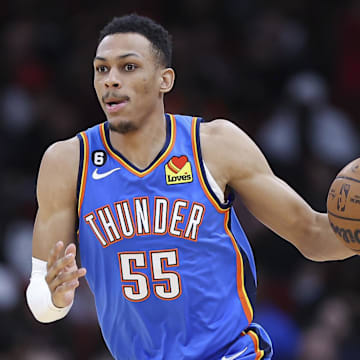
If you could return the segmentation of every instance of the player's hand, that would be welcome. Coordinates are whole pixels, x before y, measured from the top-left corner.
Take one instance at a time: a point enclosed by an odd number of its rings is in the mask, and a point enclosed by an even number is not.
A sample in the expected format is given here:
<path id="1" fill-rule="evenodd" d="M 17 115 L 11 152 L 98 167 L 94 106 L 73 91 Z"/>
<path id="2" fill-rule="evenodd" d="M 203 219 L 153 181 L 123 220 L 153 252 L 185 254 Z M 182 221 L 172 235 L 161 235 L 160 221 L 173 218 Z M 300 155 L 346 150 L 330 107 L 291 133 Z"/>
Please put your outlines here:
<path id="1" fill-rule="evenodd" d="M 86 274 L 86 268 L 81 268 L 79 269 L 76 263 L 76 246 L 72 243 L 67 246 L 64 252 L 63 251 L 64 244 L 61 240 L 55 244 L 55 246 L 51 249 L 47 264 L 47 274 L 45 278 L 50 290 L 52 297 L 52 301 L 55 306 L 60 308 L 65 307 L 71 304 L 74 298 L 75 290 L 79 285 L 78 279 Z"/>

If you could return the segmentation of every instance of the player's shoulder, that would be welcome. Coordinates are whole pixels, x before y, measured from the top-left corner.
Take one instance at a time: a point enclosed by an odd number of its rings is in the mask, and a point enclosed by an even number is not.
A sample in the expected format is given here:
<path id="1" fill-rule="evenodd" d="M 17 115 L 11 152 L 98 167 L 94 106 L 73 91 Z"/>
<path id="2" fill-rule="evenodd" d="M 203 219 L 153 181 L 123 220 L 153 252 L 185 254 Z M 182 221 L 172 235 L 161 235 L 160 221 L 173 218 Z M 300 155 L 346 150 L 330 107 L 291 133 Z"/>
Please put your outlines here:
<path id="1" fill-rule="evenodd" d="M 229 120 L 220 118 L 219 118 L 208 121 L 205 121 L 201 122 L 200 127 L 200 131 L 203 133 L 216 134 L 220 131 L 225 131 L 230 127 L 234 126 Z"/>
<path id="2" fill-rule="evenodd" d="M 75 136 L 68 139 L 55 142 L 50 145 L 46 150 L 43 157 L 43 161 L 65 162 L 65 163 L 74 161 L 79 154 L 80 150 L 79 145 L 79 139 Z"/>
<path id="3" fill-rule="evenodd" d="M 40 169 L 40 173 L 50 178 L 58 177 L 64 179 L 68 180 L 77 176 L 78 169 L 80 156 L 80 151 L 79 140 L 76 136 L 68 139 L 56 142 L 50 145 L 46 150 L 41 161 Z"/>
<path id="4" fill-rule="evenodd" d="M 213 147 L 216 147 L 227 144 L 226 148 L 230 148 L 233 143 L 238 146 L 246 147 L 251 140 L 244 130 L 229 120 L 225 119 L 216 119 L 206 122 L 202 122 L 200 126 L 200 135 L 202 142 L 206 145 Z"/>
<path id="5" fill-rule="evenodd" d="M 79 145 L 79 140 L 75 137 L 73 138 L 56 142 L 49 146 L 45 152 L 41 161 L 37 181 L 37 197 L 39 205 L 45 208 L 67 204 L 75 204 L 80 152 Z"/>
<path id="6" fill-rule="evenodd" d="M 203 123 L 200 129 L 200 137 L 201 149 L 204 161 L 211 166 L 211 170 L 215 173 L 225 174 L 226 182 L 230 183 L 233 177 L 246 176 L 252 172 L 257 170 L 257 165 L 262 163 L 262 157 L 260 149 L 246 132 L 231 121 L 223 119 L 215 119 L 215 120 Z"/>

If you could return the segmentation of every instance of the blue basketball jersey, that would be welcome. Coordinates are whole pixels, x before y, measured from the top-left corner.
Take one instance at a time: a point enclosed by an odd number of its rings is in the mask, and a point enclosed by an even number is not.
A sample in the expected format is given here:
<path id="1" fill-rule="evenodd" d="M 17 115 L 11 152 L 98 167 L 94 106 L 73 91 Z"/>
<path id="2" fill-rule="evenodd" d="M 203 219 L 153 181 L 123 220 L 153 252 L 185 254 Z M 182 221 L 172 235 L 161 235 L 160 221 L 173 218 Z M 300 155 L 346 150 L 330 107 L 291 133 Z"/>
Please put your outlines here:
<path id="1" fill-rule="evenodd" d="M 87 268 L 87 280 L 94 295 L 99 322 L 106 343 L 114 358 L 127 360 L 160 359 L 176 360 L 185 359 L 245 359 L 249 360 L 270 359 L 272 354 L 270 339 L 262 328 L 252 323 L 256 291 L 256 275 L 253 255 L 249 244 L 230 203 L 222 204 L 209 185 L 201 155 L 199 132 L 201 118 L 166 114 L 167 132 L 166 142 L 161 152 L 146 169 L 138 169 L 111 146 L 108 121 L 93 127 L 79 134 L 81 153 L 78 194 L 79 230 L 79 243 L 82 266 Z"/>

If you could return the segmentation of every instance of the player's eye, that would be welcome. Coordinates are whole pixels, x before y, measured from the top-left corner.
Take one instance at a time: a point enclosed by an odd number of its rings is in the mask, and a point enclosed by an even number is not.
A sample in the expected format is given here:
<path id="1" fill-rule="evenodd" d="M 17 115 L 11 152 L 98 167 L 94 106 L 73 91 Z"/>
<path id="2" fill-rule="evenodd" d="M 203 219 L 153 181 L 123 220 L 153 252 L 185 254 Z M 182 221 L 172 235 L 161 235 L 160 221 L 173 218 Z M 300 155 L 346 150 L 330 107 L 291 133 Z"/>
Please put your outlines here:
<path id="1" fill-rule="evenodd" d="M 136 65 L 134 64 L 128 63 L 130 64 L 126 64 L 124 68 L 125 68 L 125 71 L 130 72 L 134 71 L 136 69 Z"/>
<path id="2" fill-rule="evenodd" d="M 108 67 L 104 65 L 100 65 L 96 67 L 96 71 L 100 73 L 103 73 L 108 71 Z"/>

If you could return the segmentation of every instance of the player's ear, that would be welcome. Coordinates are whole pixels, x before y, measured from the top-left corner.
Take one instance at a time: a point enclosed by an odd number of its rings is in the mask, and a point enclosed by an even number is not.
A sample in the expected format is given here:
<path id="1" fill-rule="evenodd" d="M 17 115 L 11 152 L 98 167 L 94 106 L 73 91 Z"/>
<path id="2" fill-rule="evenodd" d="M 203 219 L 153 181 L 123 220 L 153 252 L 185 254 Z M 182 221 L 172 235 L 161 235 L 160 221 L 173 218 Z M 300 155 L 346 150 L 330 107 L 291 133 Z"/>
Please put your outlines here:
<path id="1" fill-rule="evenodd" d="M 162 93 L 166 93 L 170 92 L 174 84 L 175 78 L 175 73 L 173 69 L 171 68 L 164 68 L 161 73 L 160 92 Z"/>

